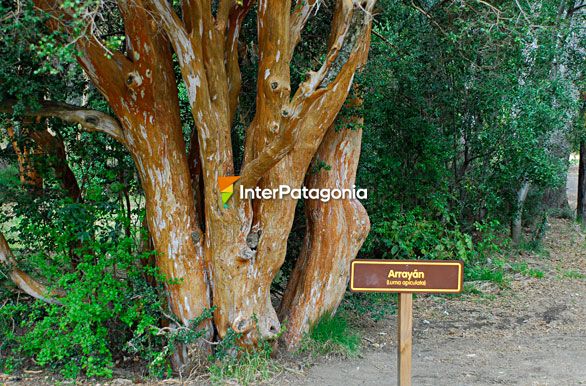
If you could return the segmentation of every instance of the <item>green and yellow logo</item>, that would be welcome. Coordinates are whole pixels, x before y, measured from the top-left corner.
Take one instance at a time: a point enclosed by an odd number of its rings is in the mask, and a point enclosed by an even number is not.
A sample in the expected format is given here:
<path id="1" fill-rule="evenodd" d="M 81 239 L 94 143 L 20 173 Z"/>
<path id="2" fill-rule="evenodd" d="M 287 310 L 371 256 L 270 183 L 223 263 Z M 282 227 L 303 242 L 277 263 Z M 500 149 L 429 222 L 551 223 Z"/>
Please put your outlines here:
<path id="1" fill-rule="evenodd" d="M 234 183 L 241 177 L 237 176 L 229 176 L 225 177 L 218 177 L 218 183 L 221 194 L 221 198 L 224 208 L 227 208 L 228 206 L 227 202 L 232 196 L 234 192 Z"/>

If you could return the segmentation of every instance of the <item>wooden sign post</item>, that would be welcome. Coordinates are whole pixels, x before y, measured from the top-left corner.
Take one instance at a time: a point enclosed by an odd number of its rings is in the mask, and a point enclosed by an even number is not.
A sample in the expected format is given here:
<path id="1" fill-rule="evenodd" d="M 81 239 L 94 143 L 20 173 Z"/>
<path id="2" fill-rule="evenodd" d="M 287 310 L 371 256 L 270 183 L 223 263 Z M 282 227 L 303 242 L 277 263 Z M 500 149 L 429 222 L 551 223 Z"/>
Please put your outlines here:
<path id="1" fill-rule="evenodd" d="M 411 386 L 412 336 L 412 326 L 413 322 L 412 311 L 412 296 L 413 292 L 426 293 L 458 293 L 462 291 L 463 277 L 463 261 L 380 260 L 368 260 L 358 259 L 351 262 L 350 289 L 354 292 L 398 292 L 397 356 L 398 386 Z"/>

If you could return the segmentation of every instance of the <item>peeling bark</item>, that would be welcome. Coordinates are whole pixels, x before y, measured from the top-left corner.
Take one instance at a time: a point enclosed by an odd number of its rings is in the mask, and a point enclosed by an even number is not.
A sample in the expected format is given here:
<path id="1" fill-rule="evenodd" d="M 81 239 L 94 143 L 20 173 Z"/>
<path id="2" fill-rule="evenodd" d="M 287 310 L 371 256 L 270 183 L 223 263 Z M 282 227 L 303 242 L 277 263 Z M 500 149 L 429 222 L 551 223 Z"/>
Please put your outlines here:
<path id="1" fill-rule="evenodd" d="M 325 314 L 335 312 L 346 290 L 349 274 L 350 261 L 355 258 L 370 229 L 370 222 L 365 209 L 358 200 L 332 200 L 325 202 L 318 200 L 306 200 L 305 205 L 307 225 L 304 243 L 300 254 L 288 283 L 281 305 L 280 312 L 281 319 L 287 321 L 287 330 L 283 338 L 289 348 L 294 348 L 312 324 Z M 307 188 L 350 189 L 354 187 L 361 146 L 362 129 L 343 128 L 338 132 L 333 125 L 328 131 L 318 150 L 314 159 L 325 162 L 331 169 L 307 175 L 306 182 Z M 351 122 L 361 125 L 363 120 L 359 117 L 352 117 Z"/>
<path id="2" fill-rule="evenodd" d="M 108 53 L 96 37 L 90 34 L 77 41 L 81 64 L 88 76 L 105 97 L 116 117 L 108 128 L 95 123 L 94 129 L 106 132 L 126 146 L 135 161 L 146 196 L 147 222 L 161 272 L 178 283 L 167 285 L 170 308 L 184 325 L 212 304 L 215 308 L 213 324 L 220 339 L 230 328 L 242 334 L 241 344 L 255 344 L 259 339 L 275 337 L 280 329 L 280 321 L 271 303 L 270 286 L 284 260 L 296 202 L 290 198 L 282 200 L 244 200 L 235 195 L 227 207 L 221 203 L 217 177 L 234 175 L 231 129 L 240 91 L 240 70 L 238 62 L 238 39 L 243 19 L 254 2 L 246 0 L 241 3 L 220 0 L 215 8 L 210 1 L 183 0 L 181 18 L 166 0 L 137 0 L 132 2 L 119 1 L 127 39 L 127 53 Z M 301 186 L 310 163 L 348 95 L 356 69 L 364 63 L 368 50 L 374 1 L 339 0 L 335 10 L 326 58 L 318 70 L 312 72 L 291 96 L 290 62 L 301 32 L 317 1 L 301 4 L 291 12 L 291 0 L 259 0 L 257 22 L 259 49 L 256 113 L 246 135 L 240 185 L 275 189 L 278 185 Z M 357 249 L 368 227 L 362 207 L 357 202 L 343 202 L 331 206 L 341 244 L 336 250 Z M 335 157 L 342 157 L 339 176 L 346 183 L 353 183 L 360 144 L 360 134 L 346 130 L 343 134 L 333 133 L 323 146 L 334 165 Z M 171 47 L 177 56 L 195 124 L 189 156 L 183 140 L 171 53 Z M 87 111 L 52 111 L 64 119 L 87 125 Z M 35 0 L 45 10 L 60 14 L 59 1 Z M 317 252 L 306 251 L 306 261 L 313 262 L 324 250 L 313 243 Z M 337 302 L 334 296 L 318 303 L 318 307 L 335 308 Z M 177 367 L 189 361 L 184 351 L 175 358 Z M 334 293 L 344 290 L 338 281 L 332 284 Z M 316 280 L 308 276 L 301 281 L 309 285 Z M 303 296 L 304 284 L 300 284 L 298 296 Z M 343 275 L 340 267 L 330 269 Z M 98 123 L 108 121 L 103 116 Z"/>

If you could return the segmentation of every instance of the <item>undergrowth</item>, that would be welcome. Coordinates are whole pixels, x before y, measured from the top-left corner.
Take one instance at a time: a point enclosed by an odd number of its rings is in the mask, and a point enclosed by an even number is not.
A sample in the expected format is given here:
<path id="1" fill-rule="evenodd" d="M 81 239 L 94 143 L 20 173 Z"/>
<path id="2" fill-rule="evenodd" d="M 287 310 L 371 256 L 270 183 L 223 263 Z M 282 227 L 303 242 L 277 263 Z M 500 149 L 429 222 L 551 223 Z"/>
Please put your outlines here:
<path id="1" fill-rule="evenodd" d="M 303 353 L 309 352 L 313 355 L 339 355 L 345 357 L 355 357 L 359 355 L 360 351 L 360 336 L 349 329 L 347 321 L 343 315 L 339 314 L 334 315 L 326 314 L 317 322 L 311 327 L 309 332 L 302 340 L 299 351 Z"/>
<path id="2" fill-rule="evenodd" d="M 277 363 L 271 359 L 273 348 L 270 341 L 262 341 L 255 349 L 244 349 L 237 344 L 242 335 L 229 329 L 225 337 L 218 344 L 215 348 L 214 353 L 209 359 L 211 364 L 208 368 L 210 382 L 214 385 L 222 385 L 229 384 L 246 385 L 255 384 L 268 381 L 279 373 L 281 369 Z"/>

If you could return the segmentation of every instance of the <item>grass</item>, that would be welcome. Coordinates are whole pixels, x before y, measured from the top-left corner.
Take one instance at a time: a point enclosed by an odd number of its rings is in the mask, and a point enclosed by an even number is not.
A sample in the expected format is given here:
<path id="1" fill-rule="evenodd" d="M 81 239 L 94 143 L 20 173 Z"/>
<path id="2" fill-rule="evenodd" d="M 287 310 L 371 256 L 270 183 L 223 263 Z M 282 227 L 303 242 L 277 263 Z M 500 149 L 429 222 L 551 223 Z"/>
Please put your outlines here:
<path id="1" fill-rule="evenodd" d="M 472 266 L 465 268 L 464 277 L 465 281 L 491 281 L 501 285 L 505 283 L 504 273 L 501 267 L 496 267 L 493 268 L 485 266 Z"/>
<path id="2" fill-rule="evenodd" d="M 562 278 L 573 279 L 586 279 L 586 274 L 581 273 L 577 270 L 572 269 L 568 269 L 566 270 L 560 270 L 558 275 Z"/>
<path id="3" fill-rule="evenodd" d="M 529 268 L 527 263 L 526 262 L 522 262 L 520 263 L 512 263 L 511 266 L 512 271 L 523 275 L 529 277 L 539 278 L 543 278 L 544 276 L 544 272 L 538 269 L 534 268 Z"/>
<path id="4" fill-rule="evenodd" d="M 301 343 L 300 352 L 309 352 L 315 355 L 328 355 L 332 354 L 347 357 L 355 357 L 359 355 L 360 351 L 360 336 L 350 331 L 346 320 L 344 316 L 339 314 L 333 315 L 326 314 L 315 324 L 311 328 L 309 333 L 304 338 Z"/>
<path id="5" fill-rule="evenodd" d="M 238 345 L 238 341 L 241 337 L 241 334 L 236 333 L 230 328 L 225 337 L 215 348 L 214 353 L 210 358 L 212 364 L 208 367 L 209 381 L 214 385 L 234 384 L 241 385 L 247 385 L 267 382 L 279 373 L 281 368 L 277 363 L 271 359 L 272 350 L 272 346 L 269 341 L 261 341 L 257 347 L 253 349 L 245 350 Z"/>

